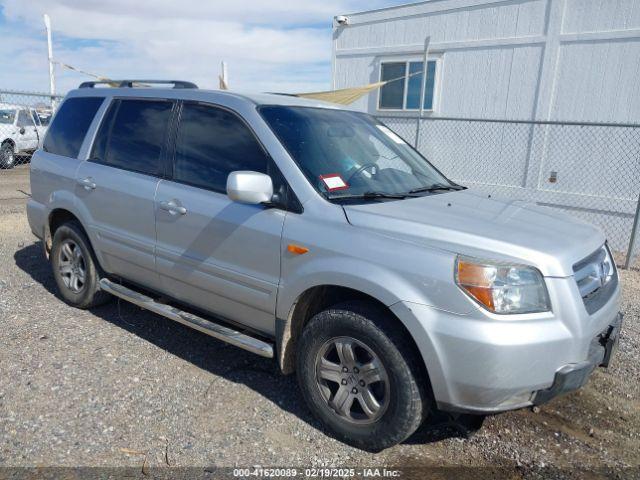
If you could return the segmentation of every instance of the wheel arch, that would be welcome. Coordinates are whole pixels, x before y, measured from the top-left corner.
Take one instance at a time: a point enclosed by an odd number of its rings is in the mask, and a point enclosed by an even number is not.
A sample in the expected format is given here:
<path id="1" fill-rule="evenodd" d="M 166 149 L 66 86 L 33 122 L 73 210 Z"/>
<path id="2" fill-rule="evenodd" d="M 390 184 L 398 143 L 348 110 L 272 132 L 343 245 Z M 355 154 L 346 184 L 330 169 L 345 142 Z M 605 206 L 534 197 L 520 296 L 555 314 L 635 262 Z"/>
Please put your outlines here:
<path id="1" fill-rule="evenodd" d="M 297 297 L 290 309 L 286 319 L 276 319 L 276 342 L 277 360 L 282 373 L 286 375 L 295 372 L 297 342 L 305 326 L 314 315 L 325 309 L 348 300 L 359 300 L 370 304 L 383 311 L 398 322 L 399 328 L 403 329 L 410 341 L 422 368 L 426 379 L 428 380 L 428 370 L 414 337 L 402 320 L 383 302 L 370 293 L 342 285 L 328 284 L 323 284 L 309 287 Z"/>
<path id="2" fill-rule="evenodd" d="M 48 213 L 46 222 L 44 227 L 44 236 L 43 240 L 45 253 L 48 257 L 50 254 L 52 246 L 52 240 L 56 230 L 62 225 L 70 221 L 76 221 L 88 239 L 94 254 L 96 254 L 96 250 L 93 245 L 92 239 L 83 222 L 79 216 L 70 209 L 65 206 L 60 206 L 55 208 L 54 208 Z"/>
<path id="3" fill-rule="evenodd" d="M 11 138 L 6 138 L 0 142 L 0 145 L 11 144 L 13 147 L 15 153 L 15 151 L 16 141 Z"/>

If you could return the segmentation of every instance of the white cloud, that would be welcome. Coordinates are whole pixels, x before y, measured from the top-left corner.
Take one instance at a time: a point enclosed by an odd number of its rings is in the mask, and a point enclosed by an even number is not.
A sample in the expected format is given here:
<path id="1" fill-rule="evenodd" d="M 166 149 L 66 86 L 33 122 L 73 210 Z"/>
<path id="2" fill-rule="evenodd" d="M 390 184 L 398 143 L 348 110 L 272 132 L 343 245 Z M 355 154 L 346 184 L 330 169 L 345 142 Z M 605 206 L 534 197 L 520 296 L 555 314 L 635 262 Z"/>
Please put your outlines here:
<path id="1" fill-rule="evenodd" d="M 221 60 L 229 63 L 230 83 L 233 88 L 258 91 L 302 91 L 327 89 L 330 81 L 331 23 L 334 14 L 378 6 L 372 2 L 356 7 L 348 0 L 310 1 L 235 1 L 171 0 L 145 1 L 115 0 L 111 1 L 87 0 L 0 0 L 8 27 L 4 29 L 2 48 L 5 58 L 19 59 L 14 70 L 6 71 L 2 87 L 47 90 L 48 74 L 42 13 L 51 15 L 54 33 L 54 56 L 59 60 L 81 69 L 114 78 L 178 78 L 196 81 L 203 87 L 216 87 Z M 85 78 L 75 73 L 63 72 L 58 68 L 58 82 L 62 91 L 74 87 Z"/>

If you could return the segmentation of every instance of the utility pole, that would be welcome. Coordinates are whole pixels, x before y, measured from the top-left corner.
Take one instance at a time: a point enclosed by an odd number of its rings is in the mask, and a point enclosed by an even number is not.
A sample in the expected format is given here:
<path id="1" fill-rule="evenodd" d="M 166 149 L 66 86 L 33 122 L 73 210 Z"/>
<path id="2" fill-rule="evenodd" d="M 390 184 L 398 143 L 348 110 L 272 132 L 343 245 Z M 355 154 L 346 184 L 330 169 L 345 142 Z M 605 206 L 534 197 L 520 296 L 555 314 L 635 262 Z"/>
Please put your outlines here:
<path id="1" fill-rule="evenodd" d="M 219 76 L 220 84 L 220 89 L 223 90 L 228 90 L 229 86 L 228 81 L 227 61 L 222 61 L 221 66 L 221 75 Z"/>
<path id="2" fill-rule="evenodd" d="M 420 96 L 420 102 L 419 115 L 416 121 L 416 125 L 415 146 L 416 150 L 419 150 L 419 139 L 421 123 L 421 120 L 424 110 L 425 89 L 427 76 L 427 67 L 429 47 L 430 40 L 430 36 L 426 36 L 424 44 L 423 61 L 422 79 L 421 83 Z"/>
<path id="3" fill-rule="evenodd" d="M 50 18 L 48 14 L 44 14 L 44 21 L 47 35 L 48 51 L 49 73 L 50 83 L 51 107 L 53 111 L 55 108 L 55 86 L 54 67 L 52 49 L 52 42 L 51 25 Z"/>

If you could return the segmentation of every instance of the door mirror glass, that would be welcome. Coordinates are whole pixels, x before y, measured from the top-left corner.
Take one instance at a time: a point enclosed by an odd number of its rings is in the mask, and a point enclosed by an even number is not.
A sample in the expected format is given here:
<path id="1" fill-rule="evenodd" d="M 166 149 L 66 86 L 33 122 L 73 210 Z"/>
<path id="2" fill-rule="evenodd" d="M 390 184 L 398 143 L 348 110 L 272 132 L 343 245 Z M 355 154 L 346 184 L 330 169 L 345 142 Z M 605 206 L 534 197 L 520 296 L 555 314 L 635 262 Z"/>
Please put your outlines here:
<path id="1" fill-rule="evenodd" d="M 233 171 L 228 175 L 226 187 L 226 191 L 229 198 L 233 201 L 249 204 L 259 204 L 267 202 L 271 202 L 273 195 L 273 184 L 270 176 L 262 173 L 251 171 Z"/>

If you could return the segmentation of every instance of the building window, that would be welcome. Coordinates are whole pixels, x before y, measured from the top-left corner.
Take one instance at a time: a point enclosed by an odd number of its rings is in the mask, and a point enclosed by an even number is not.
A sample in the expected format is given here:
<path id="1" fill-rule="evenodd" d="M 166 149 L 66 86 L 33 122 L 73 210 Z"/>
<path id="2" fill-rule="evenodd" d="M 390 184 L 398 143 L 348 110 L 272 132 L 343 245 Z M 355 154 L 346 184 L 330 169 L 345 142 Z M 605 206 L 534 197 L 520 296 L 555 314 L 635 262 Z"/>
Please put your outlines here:
<path id="1" fill-rule="evenodd" d="M 380 89 L 378 109 L 407 110 L 419 110 L 420 106 L 421 88 L 423 73 L 423 61 L 418 61 L 400 62 L 382 62 L 380 80 L 389 82 Z M 437 61 L 428 59 L 424 87 L 424 110 L 433 111 Z"/>

